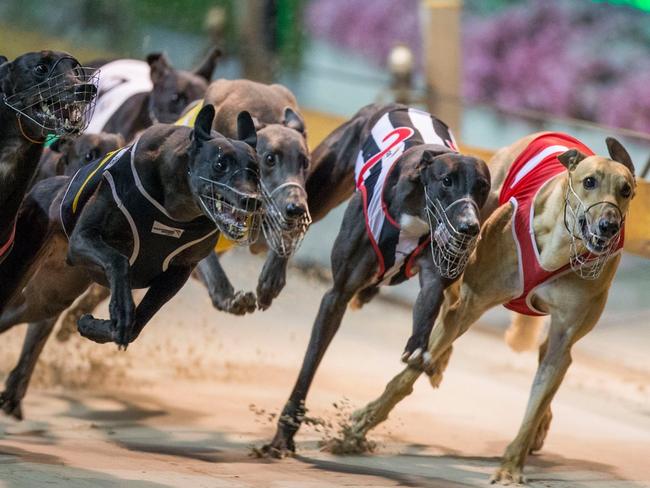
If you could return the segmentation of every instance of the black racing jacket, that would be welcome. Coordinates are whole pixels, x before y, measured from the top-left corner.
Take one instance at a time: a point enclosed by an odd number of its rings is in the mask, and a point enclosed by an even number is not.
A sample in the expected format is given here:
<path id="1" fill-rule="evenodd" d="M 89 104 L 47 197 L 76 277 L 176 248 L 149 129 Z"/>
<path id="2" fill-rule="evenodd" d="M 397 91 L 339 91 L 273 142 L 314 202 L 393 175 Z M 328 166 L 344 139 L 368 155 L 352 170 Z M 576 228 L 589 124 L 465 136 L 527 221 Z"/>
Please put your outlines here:
<path id="1" fill-rule="evenodd" d="M 169 268 L 175 257 L 187 249 L 211 237 L 215 238 L 218 231 L 214 223 L 208 218 L 203 216 L 188 222 L 175 221 L 160 203 L 153 198 L 145 189 L 136 171 L 134 160 L 136 143 L 108 154 L 104 157 L 81 168 L 72 178 L 64 195 L 60 209 L 61 222 L 66 235 L 70 237 L 84 206 L 96 191 L 102 181 L 110 187 L 115 204 L 123 214 L 130 228 L 133 238 L 133 248 L 129 258 L 132 286 L 137 287 L 148 287 L 154 279 Z"/>

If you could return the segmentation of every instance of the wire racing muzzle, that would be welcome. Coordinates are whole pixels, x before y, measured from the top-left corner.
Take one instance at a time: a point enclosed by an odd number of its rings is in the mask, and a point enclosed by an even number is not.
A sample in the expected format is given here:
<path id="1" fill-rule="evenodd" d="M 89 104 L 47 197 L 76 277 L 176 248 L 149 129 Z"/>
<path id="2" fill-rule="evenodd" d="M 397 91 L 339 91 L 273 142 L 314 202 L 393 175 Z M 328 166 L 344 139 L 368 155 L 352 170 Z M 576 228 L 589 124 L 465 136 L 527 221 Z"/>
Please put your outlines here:
<path id="1" fill-rule="evenodd" d="M 48 133 L 59 135 L 77 134 L 83 131 L 87 126 L 92 116 L 95 105 L 99 75 L 99 70 L 92 68 L 79 66 L 68 72 L 52 76 L 42 82 L 3 98 L 4 103 L 21 117 L 28 119 Z"/>
<path id="2" fill-rule="evenodd" d="M 565 198 L 564 217 L 565 226 L 570 236 L 570 261 L 571 269 L 579 276 L 584 279 L 593 280 L 599 277 L 611 255 L 618 249 L 624 220 L 621 210 L 618 206 L 610 202 L 601 201 L 587 207 L 574 190 L 570 176 Z M 606 210 L 613 210 L 620 218 L 621 224 L 617 233 L 608 238 L 602 237 L 591 230 L 598 218 Z"/>
<path id="3" fill-rule="evenodd" d="M 269 192 L 262 182 L 261 187 L 265 210 L 262 226 L 264 236 L 271 249 L 279 256 L 284 257 L 289 257 L 298 249 L 312 221 L 308 208 L 301 216 L 294 218 L 287 218 L 284 213 L 275 201 L 274 196 L 281 190 L 291 187 L 296 187 L 302 192 L 306 194 L 305 190 L 300 184 L 293 182 L 287 182 Z"/>
<path id="4" fill-rule="evenodd" d="M 204 177 L 199 177 L 203 184 L 198 196 L 201 204 L 209 218 L 213 220 L 217 227 L 224 236 L 239 245 L 249 245 L 255 242 L 259 236 L 263 211 L 260 195 L 256 193 L 244 193 L 227 184 L 212 180 Z"/>
<path id="5" fill-rule="evenodd" d="M 450 279 L 455 279 L 463 273 L 469 257 L 475 248 L 479 238 L 478 234 L 474 236 L 458 231 L 449 219 L 447 212 L 453 207 L 461 203 L 470 203 L 475 209 L 478 216 L 479 208 L 472 199 L 467 197 L 456 200 L 445 208 L 437 198 L 433 200 L 429 197 L 425 188 L 426 209 L 431 237 L 430 243 L 433 261 L 441 276 Z"/>

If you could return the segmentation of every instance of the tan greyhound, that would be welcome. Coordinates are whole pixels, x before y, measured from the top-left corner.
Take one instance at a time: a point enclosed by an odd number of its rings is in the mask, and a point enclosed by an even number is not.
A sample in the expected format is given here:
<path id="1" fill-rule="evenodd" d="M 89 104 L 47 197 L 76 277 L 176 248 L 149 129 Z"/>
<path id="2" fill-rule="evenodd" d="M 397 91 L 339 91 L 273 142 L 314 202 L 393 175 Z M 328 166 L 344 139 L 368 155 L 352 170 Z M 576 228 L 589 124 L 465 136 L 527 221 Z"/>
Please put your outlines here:
<path id="1" fill-rule="evenodd" d="M 522 347 L 517 338 L 535 339 L 541 315 L 551 315 L 549 334 L 539 349 L 539 364 L 523 420 L 517 435 L 507 448 L 492 483 L 524 483 L 523 468 L 527 453 L 541 449 L 551 421 L 551 402 L 571 362 L 571 347 L 594 327 L 604 309 L 609 289 L 619 262 L 624 219 L 635 190 L 634 166 L 628 153 L 613 137 L 606 140 L 611 159 L 594 155 L 578 141 L 564 134 L 542 133 L 526 137 L 496 153 L 491 162 L 492 192 L 490 199 L 493 211 L 484 223 L 479 243 L 466 268 L 463 278 L 447 290 L 443 308 L 430 335 L 429 348 L 431 359 L 424 369 L 434 387 L 438 387 L 451 353 L 453 341 L 461 335 L 488 309 L 501 304 L 526 315 L 517 314 L 506 337 L 512 346 Z M 413 384 L 423 371 L 408 367 L 389 382 L 382 396 L 353 414 L 352 442 L 362 440 L 370 429 L 386 419 L 394 406 L 412 392 Z M 547 174 L 544 182 L 534 181 L 555 164 L 555 176 Z M 517 194 L 517 184 L 529 189 L 528 199 Z"/>

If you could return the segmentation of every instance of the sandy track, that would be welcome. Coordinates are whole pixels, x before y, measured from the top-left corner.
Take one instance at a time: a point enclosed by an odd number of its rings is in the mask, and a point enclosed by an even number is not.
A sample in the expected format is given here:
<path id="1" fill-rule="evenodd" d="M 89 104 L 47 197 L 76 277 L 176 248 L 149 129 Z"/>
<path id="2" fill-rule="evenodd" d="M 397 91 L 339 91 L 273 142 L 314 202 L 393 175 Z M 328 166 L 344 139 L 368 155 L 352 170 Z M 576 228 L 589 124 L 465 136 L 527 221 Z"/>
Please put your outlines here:
<path id="1" fill-rule="evenodd" d="M 317 444 L 324 434 L 307 427 L 297 435 L 299 454 L 294 460 L 270 461 L 250 457 L 251 446 L 259 446 L 273 435 L 274 424 L 269 415 L 279 412 L 294 381 L 324 285 L 293 272 L 285 292 L 270 311 L 240 319 L 211 310 L 203 288 L 192 282 L 159 315 L 127 353 L 75 339 L 63 345 L 51 340 L 24 406 L 26 421 L 19 423 L 0 418 L 0 487 L 54 486 L 77 487 L 248 487 L 429 486 L 484 486 L 507 442 L 514 436 L 523 412 L 536 362 L 536 354 L 515 355 L 496 335 L 477 326 L 459 341 L 441 389 L 433 391 L 425 378 L 372 437 L 379 445 L 376 455 L 339 457 L 320 452 Z M 593 353 L 600 345 L 588 337 L 576 353 L 574 363 L 555 402 L 553 425 L 543 452 L 530 460 L 526 473 L 535 487 L 650 487 L 650 384 L 647 367 L 631 368 L 614 360 L 600 361 Z M 310 414 L 336 422 L 341 414 L 374 398 L 400 366 L 398 358 L 410 328 L 410 310 L 377 300 L 361 311 L 349 313 L 322 366 L 308 401 Z M 234 281 L 252 286 L 260 262 L 240 254 L 229 256 L 225 266 L 243 271 Z M 0 344 L 0 368 L 6 373 L 17 355 L 22 329 L 4 335 Z"/>

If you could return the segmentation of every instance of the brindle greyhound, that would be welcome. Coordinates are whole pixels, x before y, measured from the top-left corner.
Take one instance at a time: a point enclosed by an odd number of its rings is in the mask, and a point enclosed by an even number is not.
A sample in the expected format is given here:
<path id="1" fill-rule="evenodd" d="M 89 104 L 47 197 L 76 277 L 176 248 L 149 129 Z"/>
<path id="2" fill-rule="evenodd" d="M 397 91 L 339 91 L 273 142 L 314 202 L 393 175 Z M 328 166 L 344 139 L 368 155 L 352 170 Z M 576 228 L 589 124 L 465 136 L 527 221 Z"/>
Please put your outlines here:
<path id="1" fill-rule="evenodd" d="M 149 320 L 185 283 L 197 263 L 213 249 L 221 229 L 235 239 L 252 230 L 252 223 L 259 220 L 258 212 L 261 205 L 255 148 L 256 138 L 254 125 L 249 113 L 243 112 L 238 116 L 239 141 L 228 139 L 211 130 L 215 109 L 207 104 L 199 114 L 194 128 L 160 124 L 145 131 L 136 143 L 83 168 L 73 178 L 53 177 L 38 183 L 26 198 L 19 215 L 16 238 L 19 245 L 28 240 L 38 242 L 38 250 L 18 261 L 10 253 L 5 264 L 20 268 L 19 279 L 12 283 L 15 297 L 0 318 L 0 332 L 18 323 L 29 322 L 28 332 L 19 361 L 7 380 L 5 392 L 0 395 L 0 406 L 8 414 L 21 419 L 21 405 L 33 368 L 58 316 L 94 281 L 111 288 L 110 320 L 100 320 L 86 314 L 79 322 L 79 333 L 99 343 L 114 342 L 123 347 L 135 340 Z M 132 288 L 149 288 L 137 308 L 132 295 Z"/>
<path id="2" fill-rule="evenodd" d="M 300 374 L 280 417 L 275 438 L 263 450 L 273 457 L 295 450 L 294 437 L 305 414 L 304 402 L 319 363 L 339 327 L 347 305 L 354 298 L 354 305 L 363 305 L 375 296 L 380 285 L 399 283 L 419 272 L 421 289 L 413 310 L 413 330 L 402 357 L 412 368 L 426 366 L 428 359 L 424 353 L 431 328 L 442 301 L 443 291 L 457 279 L 475 243 L 479 228 L 479 210 L 487 200 L 490 188 L 490 175 L 484 161 L 456 153 L 454 140 L 447 126 L 427 113 L 400 105 L 379 106 L 372 105 L 365 108 L 326 139 L 314 153 L 320 164 L 314 169 L 346 183 L 331 186 L 334 201 L 344 196 L 344 190 L 334 191 L 344 185 L 347 189 L 354 174 L 358 191 L 349 203 L 332 252 L 333 287 L 325 294 L 316 318 Z"/>
<path id="3" fill-rule="evenodd" d="M 214 103 L 216 110 L 214 128 L 227 136 L 236 130 L 231 119 L 240 110 L 248 110 L 253 117 L 258 131 L 257 151 L 259 158 L 261 182 L 267 195 L 265 223 L 273 216 L 278 226 L 265 226 L 265 238 L 250 246 L 253 252 L 259 252 L 270 245 L 271 249 L 259 279 L 256 297 L 253 293 L 235 292 L 215 253 L 198 265 L 199 275 L 207 286 L 215 308 L 237 314 L 252 312 L 258 307 L 266 309 L 283 288 L 286 280 L 286 267 L 289 258 L 299 244 L 310 222 L 305 183 L 309 167 L 309 151 L 307 146 L 305 125 L 294 96 L 286 87 L 277 84 L 267 85 L 247 80 L 218 80 L 210 85 L 206 93 L 206 103 Z"/>
<path id="4" fill-rule="evenodd" d="M 98 133 L 100 134 L 82 134 L 76 138 L 65 136 L 60 137 L 44 150 L 33 183 L 54 176 L 73 176 L 81 167 L 98 159 L 103 155 L 126 145 L 124 139 L 120 134 Z"/>
<path id="5" fill-rule="evenodd" d="M 603 310 L 620 258 L 613 253 L 622 247 L 622 225 L 635 189 L 634 167 L 630 156 L 620 143 L 611 137 L 607 139 L 609 158 L 595 155 L 578 141 L 565 134 L 533 134 L 497 152 L 490 163 L 493 191 L 490 206 L 496 209 L 484 224 L 476 251 L 471 257 L 461 281 L 448 290 L 441 314 L 435 324 L 429 342 L 430 365 L 426 370 L 434 387 L 438 386 L 450 356 L 453 341 L 465 332 L 486 310 L 500 304 L 528 315 L 517 315 L 508 334 L 509 344 L 518 343 L 517 334 L 535 338 L 527 329 L 538 325 L 542 315 L 551 315 L 550 330 L 539 350 L 539 365 L 519 432 L 507 448 L 492 482 L 519 483 L 524 482 L 523 467 L 528 453 L 541 449 L 551 422 L 551 403 L 571 362 L 571 347 L 595 326 Z M 363 439 L 369 430 L 386 419 L 396 404 L 412 392 L 413 385 L 422 371 L 408 368 L 390 381 L 380 397 L 353 414 L 352 438 Z M 544 175 L 545 167 L 552 169 Z"/>
<path id="6" fill-rule="evenodd" d="M 89 70 L 80 66 L 79 62 L 69 54 L 62 52 L 43 51 L 24 54 L 10 63 L 4 56 L 0 56 L 0 264 L 14 245 L 16 214 L 35 173 L 43 148 L 43 143 L 48 134 L 73 134 L 83 130 L 87 121 L 88 109 L 96 94 L 96 88 Z M 0 311 L 9 297 L 7 284 L 12 276 L 6 275 L 0 279 Z"/>
<path id="7" fill-rule="evenodd" d="M 103 132 L 120 133 L 129 143 L 137 133 L 149 127 L 154 123 L 174 123 L 189 103 L 203 97 L 222 51 L 213 47 L 197 68 L 191 72 L 174 69 L 166 55 L 162 53 L 151 53 L 146 58 L 146 62 L 128 59 L 117 60 L 101 65 L 102 72 L 96 109 L 87 131 L 94 133 Z"/>

